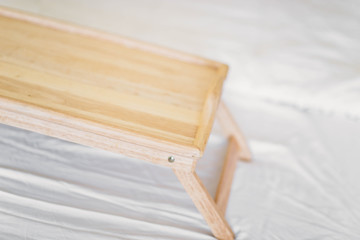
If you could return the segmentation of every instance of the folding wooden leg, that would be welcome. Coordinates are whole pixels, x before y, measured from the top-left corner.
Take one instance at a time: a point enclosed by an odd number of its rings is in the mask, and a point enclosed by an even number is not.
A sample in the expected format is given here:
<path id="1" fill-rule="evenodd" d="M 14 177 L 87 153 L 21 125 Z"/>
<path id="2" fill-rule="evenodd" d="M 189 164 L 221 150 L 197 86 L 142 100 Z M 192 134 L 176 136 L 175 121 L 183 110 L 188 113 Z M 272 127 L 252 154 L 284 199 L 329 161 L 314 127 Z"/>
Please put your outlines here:
<path id="1" fill-rule="evenodd" d="M 236 167 L 236 162 L 238 158 L 247 161 L 251 161 L 251 154 L 247 145 L 245 138 L 238 127 L 230 112 L 227 108 L 224 102 L 221 102 L 218 109 L 218 118 L 222 127 L 229 138 L 229 143 L 226 156 L 216 194 L 214 201 L 195 172 L 196 171 L 182 170 L 173 168 L 174 172 L 191 198 L 195 205 L 203 216 L 210 227 L 215 237 L 224 240 L 234 240 L 234 235 L 230 227 L 224 217 L 226 210 L 231 188 L 233 178 Z"/>
<path id="2" fill-rule="evenodd" d="M 222 100 L 219 105 L 217 115 L 219 121 L 221 126 L 227 135 L 228 137 L 233 136 L 239 148 L 239 153 L 240 159 L 247 161 L 251 161 L 251 154 L 250 152 L 244 136 L 235 121 L 230 112 L 223 101 L 224 100 Z"/>
<path id="3" fill-rule="evenodd" d="M 215 197 L 215 201 L 219 209 L 222 213 L 224 215 L 225 215 L 229 197 L 231 191 L 231 187 L 236 167 L 237 160 L 239 156 L 238 146 L 234 137 L 230 137 L 227 151 L 225 161 L 224 161 L 220 179 Z"/>
<path id="4" fill-rule="evenodd" d="M 211 196 L 206 189 L 197 175 L 194 171 L 190 171 L 175 169 L 173 169 L 180 182 L 181 182 L 187 192 L 190 196 L 195 205 L 203 216 L 210 227 L 215 237 L 222 240 L 233 240 L 234 238 L 233 232 L 225 219 L 223 215 L 218 208 Z"/>
<path id="5" fill-rule="evenodd" d="M 219 120 L 221 126 L 227 135 L 229 139 L 228 147 L 226 157 L 224 162 L 220 179 L 215 197 L 215 201 L 219 208 L 221 212 L 225 215 L 226 210 L 231 190 L 231 187 L 236 167 L 236 163 L 239 158 L 246 161 L 251 161 L 251 154 L 246 142 L 245 138 L 241 132 L 230 112 L 223 101 L 221 101 L 218 108 L 217 116 Z"/>

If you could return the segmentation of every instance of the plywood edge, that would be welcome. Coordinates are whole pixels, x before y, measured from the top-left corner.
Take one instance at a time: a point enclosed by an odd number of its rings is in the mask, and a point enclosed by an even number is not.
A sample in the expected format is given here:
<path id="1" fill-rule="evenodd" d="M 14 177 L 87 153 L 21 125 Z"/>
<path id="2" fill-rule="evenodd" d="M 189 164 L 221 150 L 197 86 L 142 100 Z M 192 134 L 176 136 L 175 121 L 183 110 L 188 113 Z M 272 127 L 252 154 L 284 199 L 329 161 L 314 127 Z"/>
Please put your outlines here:
<path id="1" fill-rule="evenodd" d="M 122 154 L 126 156 L 165 166 L 189 171 L 193 170 L 196 164 L 196 160 L 186 157 L 175 155 L 176 162 L 171 163 L 168 161 L 168 157 L 173 155 L 173 153 L 162 151 L 131 143 L 122 141 L 93 133 L 83 131 L 58 124 L 57 123 L 49 122 L 39 119 L 33 118 L 29 116 L 16 113 L 0 108 L 0 123 L 16 127 L 65 140 L 80 144 L 113 152 Z"/>
<path id="2" fill-rule="evenodd" d="M 206 98 L 204 102 L 203 112 L 202 113 L 200 119 L 199 127 L 197 131 L 195 139 L 194 144 L 200 152 L 201 157 L 202 156 L 212 129 L 214 121 L 218 106 L 219 105 L 222 93 L 222 87 L 227 74 L 229 68 L 227 64 L 217 63 L 217 73 L 212 80 L 212 86 L 209 90 Z"/>
<path id="3" fill-rule="evenodd" d="M 70 116 L 50 110 L 44 109 L 2 97 L 0 97 L 0 110 L 3 110 L 0 114 L 0 119 L 6 118 L 6 113 L 10 113 L 19 118 L 25 118 L 36 121 L 39 120 L 44 124 L 49 126 L 53 124 L 74 130 L 84 134 L 95 134 L 99 136 L 111 139 L 115 141 L 131 143 L 139 147 L 154 149 L 156 151 L 162 151 L 177 156 L 197 160 L 201 155 L 200 151 L 195 147 L 190 145 L 188 146 L 174 143 L 147 136 L 138 135 L 130 132 L 82 119 Z M 31 122 L 26 122 L 19 128 L 24 128 L 30 130 L 25 124 L 31 125 Z M 12 125 L 7 120 L 6 124 Z M 45 134 L 43 132 L 37 131 L 40 133 Z M 70 141 L 72 139 L 64 139 Z"/>
<path id="4" fill-rule="evenodd" d="M 82 26 L 64 21 L 21 11 L 13 9 L 6 7 L 0 6 L 0 16 L 16 19 L 24 21 L 49 28 L 67 32 L 84 36 L 98 39 L 108 41 L 126 46 L 126 47 L 131 48 L 137 49 L 149 52 L 181 61 L 201 65 L 208 66 L 214 68 L 219 67 L 219 63 L 211 60 L 190 54 L 175 50 L 156 45 L 157 44 L 151 44 L 136 40 L 126 37 L 111 34 L 88 27 Z"/>

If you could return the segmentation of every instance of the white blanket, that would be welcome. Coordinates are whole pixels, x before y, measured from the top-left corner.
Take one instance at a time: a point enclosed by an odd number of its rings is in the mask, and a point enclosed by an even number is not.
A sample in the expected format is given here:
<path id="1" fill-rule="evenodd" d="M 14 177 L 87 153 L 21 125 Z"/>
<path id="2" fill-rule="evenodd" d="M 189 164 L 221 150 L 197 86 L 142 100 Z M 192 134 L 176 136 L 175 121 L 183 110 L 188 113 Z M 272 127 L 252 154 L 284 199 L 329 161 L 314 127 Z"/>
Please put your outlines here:
<path id="1" fill-rule="evenodd" d="M 92 27 L 196 54 L 230 64 L 230 71 L 223 96 L 248 139 L 254 156 L 253 163 L 238 162 L 226 216 L 238 239 L 360 239 L 360 21 L 360 1 L 189 1 L 145 1 L 18 0 L 0 0 L 0 4 Z M 0 124 L 0 239 L 22 240 L 75 239 L 97 240 L 124 239 L 213 239 L 210 230 L 173 174 L 169 169 L 104 151 L 86 147 Z M 214 195 L 227 142 L 216 125 L 203 158 L 199 163 L 197 171 L 210 193 Z"/>

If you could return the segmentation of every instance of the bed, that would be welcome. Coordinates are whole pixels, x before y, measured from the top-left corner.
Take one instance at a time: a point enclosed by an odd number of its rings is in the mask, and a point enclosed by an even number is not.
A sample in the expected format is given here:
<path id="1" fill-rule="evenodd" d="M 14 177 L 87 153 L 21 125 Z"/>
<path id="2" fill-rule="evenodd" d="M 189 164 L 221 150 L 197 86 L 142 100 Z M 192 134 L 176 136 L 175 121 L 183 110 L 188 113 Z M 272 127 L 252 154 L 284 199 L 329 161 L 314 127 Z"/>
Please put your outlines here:
<path id="1" fill-rule="evenodd" d="M 184 51 L 227 63 L 231 68 L 225 84 L 225 100 L 248 139 L 254 160 L 250 163 L 238 162 L 226 216 L 237 239 L 360 239 L 360 177 L 359 173 L 360 163 L 360 23 L 359 3 L 355 1 L 332 2 L 302 1 L 150 1 L 18 1 L 0 0 L 0 5 L 11 7 Z M 0 124 L 0 239 L 213 239 L 209 228 L 170 169 L 105 151 L 79 145 Z M 219 179 L 219 170 L 226 151 L 227 141 L 215 123 L 203 160 L 198 162 L 197 172 L 213 196 Z"/>

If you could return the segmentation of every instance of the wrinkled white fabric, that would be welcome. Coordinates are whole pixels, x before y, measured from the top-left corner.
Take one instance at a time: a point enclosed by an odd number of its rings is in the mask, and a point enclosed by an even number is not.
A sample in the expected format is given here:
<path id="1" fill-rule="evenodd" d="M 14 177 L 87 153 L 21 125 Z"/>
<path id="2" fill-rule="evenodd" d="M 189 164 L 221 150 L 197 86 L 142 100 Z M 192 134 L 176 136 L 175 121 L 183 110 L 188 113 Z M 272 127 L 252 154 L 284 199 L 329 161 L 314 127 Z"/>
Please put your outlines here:
<path id="1" fill-rule="evenodd" d="M 189 1 L 117 1 L 113 0 L 101 1 L 0 0 L 0 4 L 96 28 L 211 58 L 229 64 L 230 70 L 223 96 L 248 139 L 254 158 L 252 163 L 238 162 L 226 216 L 238 239 L 360 239 L 360 3 L 356 1 Z M 22 240 L 69 239 L 140 239 L 214 239 L 208 227 L 175 177 L 171 170 L 142 161 L 52 138 L 0 124 L 0 239 Z M 199 161 L 197 172 L 213 196 L 216 189 L 227 142 L 216 125 L 203 159 Z"/>

